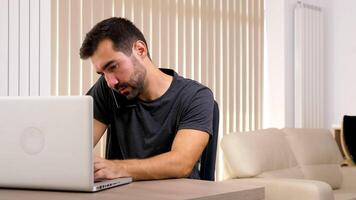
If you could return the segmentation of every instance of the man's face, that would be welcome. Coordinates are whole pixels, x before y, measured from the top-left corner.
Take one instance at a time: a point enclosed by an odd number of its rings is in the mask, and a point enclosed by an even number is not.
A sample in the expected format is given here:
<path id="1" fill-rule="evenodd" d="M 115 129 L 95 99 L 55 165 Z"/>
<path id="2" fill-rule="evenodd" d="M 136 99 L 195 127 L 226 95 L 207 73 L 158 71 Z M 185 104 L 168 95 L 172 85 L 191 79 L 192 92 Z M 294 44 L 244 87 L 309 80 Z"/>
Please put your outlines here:
<path id="1" fill-rule="evenodd" d="M 144 66 L 138 61 L 133 52 L 130 57 L 120 51 L 115 51 L 111 40 L 106 39 L 100 42 L 96 50 L 91 58 L 92 62 L 95 67 L 98 74 L 104 75 L 106 81 L 109 87 L 118 92 L 126 96 L 127 99 L 132 99 L 136 97 L 143 91 L 144 83 L 146 75 L 146 70 Z"/>

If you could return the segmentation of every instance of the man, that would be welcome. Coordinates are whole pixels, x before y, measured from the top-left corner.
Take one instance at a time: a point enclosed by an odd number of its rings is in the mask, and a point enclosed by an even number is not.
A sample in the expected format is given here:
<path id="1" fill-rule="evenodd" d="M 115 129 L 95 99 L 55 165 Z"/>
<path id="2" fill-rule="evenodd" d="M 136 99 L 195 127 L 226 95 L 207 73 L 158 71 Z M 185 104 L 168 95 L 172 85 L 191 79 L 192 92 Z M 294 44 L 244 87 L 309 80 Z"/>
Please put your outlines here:
<path id="1" fill-rule="evenodd" d="M 105 20 L 97 24 L 86 36 L 80 50 L 80 55 L 82 59 L 90 58 L 98 74 L 102 75 L 88 93 L 94 100 L 94 146 L 100 140 L 106 129 L 110 127 L 111 147 L 114 151 L 110 159 L 95 158 L 94 165 L 95 180 L 119 178 L 126 176 L 132 176 L 134 180 L 143 180 L 187 177 L 200 179 L 197 163 L 212 134 L 213 106 L 214 102 L 212 92 L 206 87 L 196 82 L 177 75 L 173 70 L 159 69 L 152 63 L 144 36 L 139 29 L 126 19 L 113 17 Z"/>

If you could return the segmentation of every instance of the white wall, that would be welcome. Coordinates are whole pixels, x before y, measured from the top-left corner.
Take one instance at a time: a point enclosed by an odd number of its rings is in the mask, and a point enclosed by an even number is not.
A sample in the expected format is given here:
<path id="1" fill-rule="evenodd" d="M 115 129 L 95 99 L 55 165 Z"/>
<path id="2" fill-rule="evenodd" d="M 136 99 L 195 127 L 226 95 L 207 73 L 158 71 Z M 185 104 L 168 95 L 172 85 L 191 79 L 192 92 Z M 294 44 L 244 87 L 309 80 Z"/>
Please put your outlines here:
<path id="1" fill-rule="evenodd" d="M 339 124 L 344 114 L 356 115 L 356 11 L 355 13 L 356 4 L 356 0 L 346 0 L 340 1 L 336 0 L 332 0 L 328 6 L 329 14 L 328 16 L 327 31 L 326 64 L 326 100 L 325 104 L 326 116 L 325 123 L 327 127 L 331 127 L 334 124 Z"/>
<path id="2" fill-rule="evenodd" d="M 285 65 L 286 61 L 285 50 L 285 26 L 286 24 L 284 15 L 285 15 L 284 6 L 285 8 L 284 0 L 266 0 L 265 7 L 266 31 L 266 53 L 265 57 L 266 61 L 265 63 L 267 67 L 264 74 L 264 101 L 263 106 L 264 110 L 263 115 L 263 128 L 274 127 L 284 127 L 286 123 L 286 103 L 285 99 L 286 93 L 285 81 L 284 79 L 286 72 Z"/>
<path id="3" fill-rule="evenodd" d="M 264 128 L 271 127 L 275 127 L 279 128 L 286 127 L 294 127 L 294 87 L 293 58 L 294 53 L 293 48 L 294 34 L 293 36 L 294 7 L 297 1 L 298 0 L 266 0 L 266 23 L 267 67 L 265 73 L 265 85 L 268 86 L 265 90 L 264 115 Z"/>
<path id="4" fill-rule="evenodd" d="M 264 85 L 265 84 L 263 126 L 264 128 L 273 127 L 281 128 L 284 127 L 294 127 L 294 9 L 298 0 L 266 0 L 265 6 L 266 10 L 265 19 L 266 17 L 266 37 L 267 47 L 266 63 L 267 65 L 265 70 Z M 303 2 L 321 6 L 323 8 L 327 6 L 330 0 L 303 0 Z"/>

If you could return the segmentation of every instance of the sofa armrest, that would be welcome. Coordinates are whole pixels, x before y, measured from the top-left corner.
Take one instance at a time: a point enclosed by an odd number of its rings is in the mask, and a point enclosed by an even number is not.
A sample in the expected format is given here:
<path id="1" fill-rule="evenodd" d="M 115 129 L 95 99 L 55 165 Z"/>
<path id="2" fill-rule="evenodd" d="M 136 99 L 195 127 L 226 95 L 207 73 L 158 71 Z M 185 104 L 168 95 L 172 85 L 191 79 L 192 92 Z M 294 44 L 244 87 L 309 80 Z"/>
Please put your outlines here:
<path id="1" fill-rule="evenodd" d="M 265 187 L 265 199 L 268 200 L 302 200 L 300 199 L 307 200 L 334 200 L 334 197 L 332 189 L 329 185 L 323 182 L 303 179 L 267 178 L 244 178 L 240 179 L 231 179 L 225 181 L 235 181 L 244 183 L 249 184 L 260 185 Z"/>
<path id="2" fill-rule="evenodd" d="M 356 168 L 355 166 L 351 166 L 349 167 L 341 167 L 342 176 L 343 181 L 342 182 L 341 189 L 345 189 L 349 190 L 356 191 Z"/>

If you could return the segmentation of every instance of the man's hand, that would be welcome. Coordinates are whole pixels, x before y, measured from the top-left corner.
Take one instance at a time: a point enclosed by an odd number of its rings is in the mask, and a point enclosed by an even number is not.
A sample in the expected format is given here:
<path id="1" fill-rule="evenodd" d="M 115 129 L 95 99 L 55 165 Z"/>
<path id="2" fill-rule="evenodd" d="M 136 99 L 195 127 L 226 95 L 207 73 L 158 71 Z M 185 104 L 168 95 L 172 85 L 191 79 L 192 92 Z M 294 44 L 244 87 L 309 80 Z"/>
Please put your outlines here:
<path id="1" fill-rule="evenodd" d="M 124 165 L 120 163 L 120 160 L 107 160 L 99 157 L 95 157 L 94 160 L 94 177 L 95 181 L 99 181 L 107 179 L 113 179 L 121 177 L 125 177 L 129 176 L 129 175 L 126 170 Z"/>

